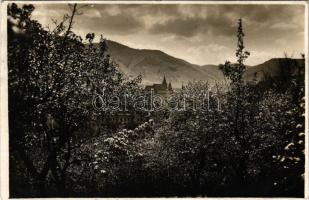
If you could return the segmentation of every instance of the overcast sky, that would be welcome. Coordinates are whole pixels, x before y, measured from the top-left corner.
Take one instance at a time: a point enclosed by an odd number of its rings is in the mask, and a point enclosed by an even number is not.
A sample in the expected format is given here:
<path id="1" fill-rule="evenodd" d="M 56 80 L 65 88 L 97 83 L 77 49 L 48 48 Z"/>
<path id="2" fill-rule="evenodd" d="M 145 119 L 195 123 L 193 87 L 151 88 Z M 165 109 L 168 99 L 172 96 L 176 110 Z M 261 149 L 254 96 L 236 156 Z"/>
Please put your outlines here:
<path id="1" fill-rule="evenodd" d="M 108 39 L 116 41 L 134 48 L 145 49 L 156 49 L 161 50 L 171 55 L 188 61 L 195 64 L 217 64 L 225 62 L 227 60 L 235 61 L 235 55 L 237 19 L 242 17 L 245 36 L 245 46 L 251 54 L 246 64 L 253 65 L 258 64 L 274 57 L 283 57 L 285 52 L 289 55 L 299 58 L 299 54 L 304 52 L 304 15 L 305 9 L 304 5 L 213 5 L 201 4 L 203 5 L 173 4 L 132 4 L 128 5 L 124 4 L 95 4 L 81 9 L 83 14 L 76 17 L 73 31 L 78 34 L 84 37 L 87 33 L 91 32 L 95 33 L 97 37 L 102 34 Z M 67 4 L 34 4 L 36 8 L 33 14 L 33 18 L 38 20 L 42 23 L 44 27 L 52 26 L 51 18 L 60 20 L 65 13 L 69 13 L 69 8 Z"/>

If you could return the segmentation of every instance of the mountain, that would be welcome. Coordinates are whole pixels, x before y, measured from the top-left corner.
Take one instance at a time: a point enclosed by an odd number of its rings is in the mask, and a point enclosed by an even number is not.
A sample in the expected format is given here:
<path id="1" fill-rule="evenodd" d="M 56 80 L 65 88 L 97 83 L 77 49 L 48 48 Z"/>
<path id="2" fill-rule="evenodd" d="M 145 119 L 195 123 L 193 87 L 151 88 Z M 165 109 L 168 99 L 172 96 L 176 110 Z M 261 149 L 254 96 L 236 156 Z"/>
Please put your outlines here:
<path id="1" fill-rule="evenodd" d="M 158 50 L 142 49 L 135 49 L 116 42 L 109 40 L 107 42 L 109 54 L 111 55 L 112 59 L 118 63 L 121 71 L 130 77 L 134 77 L 140 74 L 143 76 L 143 84 L 148 85 L 148 84 L 159 83 L 162 81 L 164 74 L 166 77 L 168 82 L 171 82 L 173 87 L 181 87 L 182 83 L 186 84 L 189 81 L 200 80 L 207 81 L 211 84 L 217 82 L 215 81 L 221 82 L 224 78 L 222 73 L 219 69 L 217 65 L 198 65 L 192 64 L 186 61 L 172 56 Z M 284 65 L 286 61 L 296 61 L 296 63 L 302 62 L 301 59 L 296 59 L 274 58 L 255 66 L 247 66 L 247 69 L 244 75 L 244 80 L 252 80 L 255 76 L 257 80 L 261 80 L 266 76 L 274 76 L 279 74 L 282 66 Z"/>
<path id="2" fill-rule="evenodd" d="M 251 80 L 255 77 L 259 81 L 265 78 L 266 77 L 271 77 L 283 75 L 282 74 L 283 69 L 286 73 L 294 74 L 295 72 L 296 74 L 297 66 L 304 66 L 304 60 L 302 59 L 282 58 L 273 58 L 261 64 L 255 66 L 249 67 L 246 68 L 246 71 L 244 76 L 245 80 Z M 304 73 L 304 69 L 302 69 L 303 71 Z"/>
<path id="3" fill-rule="evenodd" d="M 198 80 L 202 80 L 212 82 L 220 78 L 220 74 L 218 74 L 217 66 L 213 65 L 200 66 L 192 64 L 186 61 L 169 55 L 163 52 L 158 50 L 140 49 L 134 49 L 116 42 L 109 40 L 107 43 L 111 57 L 118 63 L 122 72 L 129 76 L 136 76 L 140 74 L 143 76 L 143 83 L 148 84 L 157 83 L 162 81 L 164 74 L 166 77 L 168 82 L 172 82 L 172 87 L 180 87 L 182 83 L 186 83 L 189 81 Z"/>

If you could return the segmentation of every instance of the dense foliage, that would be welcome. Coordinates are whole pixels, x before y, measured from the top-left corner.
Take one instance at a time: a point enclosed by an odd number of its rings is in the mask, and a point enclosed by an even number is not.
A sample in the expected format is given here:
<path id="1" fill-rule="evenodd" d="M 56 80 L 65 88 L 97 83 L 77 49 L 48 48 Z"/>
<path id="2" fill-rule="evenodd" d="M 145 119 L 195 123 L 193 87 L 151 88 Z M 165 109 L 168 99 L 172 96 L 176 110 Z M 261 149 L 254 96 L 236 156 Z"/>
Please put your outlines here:
<path id="1" fill-rule="evenodd" d="M 91 33 L 86 35 L 86 41 L 72 32 L 74 17 L 79 12 L 76 4 L 70 6 L 72 13 L 68 15 L 52 30 L 45 30 L 38 22 L 31 19 L 31 14 L 34 9 L 33 5 L 25 5 L 20 9 L 15 3 L 8 6 L 8 47 L 9 93 L 10 197 L 83 196 L 134 196 L 258 196 L 284 196 L 299 197 L 303 196 L 304 180 L 304 60 L 284 59 L 280 66 L 281 70 L 277 76 L 267 77 L 261 81 L 245 81 L 243 76 L 246 69 L 245 60 L 250 54 L 245 51 L 242 21 L 239 19 L 237 35 L 236 64 L 228 62 L 219 66 L 228 82 L 211 86 L 203 82 L 192 82 L 175 92 L 175 97 L 190 103 L 204 95 L 202 91 L 211 91 L 213 95 L 207 103 L 212 105 L 209 109 L 163 110 L 159 112 L 137 113 L 145 119 L 139 124 L 132 123 L 126 127 L 113 126 L 101 122 L 103 118 L 108 119 L 116 112 L 112 110 L 96 110 L 93 105 L 93 97 L 99 95 L 106 97 L 116 95 L 122 98 L 124 93 L 133 96 L 143 93 L 140 83 L 141 77 L 129 80 L 119 70 L 116 63 L 108 56 L 106 40 L 102 37 L 98 45 L 93 44 L 95 35 Z M 135 113 L 132 107 L 128 107 L 128 112 Z"/>

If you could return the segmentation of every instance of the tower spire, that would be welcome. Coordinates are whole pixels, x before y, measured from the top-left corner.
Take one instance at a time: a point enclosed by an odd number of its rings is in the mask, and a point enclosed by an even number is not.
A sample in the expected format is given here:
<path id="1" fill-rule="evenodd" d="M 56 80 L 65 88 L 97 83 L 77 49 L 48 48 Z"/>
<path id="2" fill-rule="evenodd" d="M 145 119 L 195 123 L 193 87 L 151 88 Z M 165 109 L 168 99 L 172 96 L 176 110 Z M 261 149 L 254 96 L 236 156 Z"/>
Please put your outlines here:
<path id="1" fill-rule="evenodd" d="M 168 89 L 170 91 L 172 91 L 172 87 L 171 82 L 169 82 Z"/>
<path id="2" fill-rule="evenodd" d="M 167 82 L 165 76 L 165 74 L 162 82 L 163 85 L 167 86 Z"/>

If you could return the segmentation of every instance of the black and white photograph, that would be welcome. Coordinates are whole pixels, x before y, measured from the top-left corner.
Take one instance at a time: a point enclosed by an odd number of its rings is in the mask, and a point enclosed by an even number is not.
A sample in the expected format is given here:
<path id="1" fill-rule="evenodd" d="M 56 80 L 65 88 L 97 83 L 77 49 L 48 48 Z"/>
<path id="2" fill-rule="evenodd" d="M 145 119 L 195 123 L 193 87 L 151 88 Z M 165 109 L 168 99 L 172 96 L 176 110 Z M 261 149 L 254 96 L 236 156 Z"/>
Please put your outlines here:
<path id="1" fill-rule="evenodd" d="M 252 1 L 236 2 L 167 1 L 61 2 L 9 1 L 2 3 L 1 21 L 7 25 L 1 24 L 2 43 L 6 65 L 1 62 L 1 73 L 5 72 L 7 83 L 1 77 L 1 94 L 7 86 L 7 110 L 1 110 L 7 117 L 7 138 L 1 137 L 2 143 L 7 142 L 6 156 L 8 161 L 7 188 L 9 198 L 183 198 L 252 197 L 305 198 L 308 175 L 306 169 L 307 112 L 307 70 L 308 49 L 307 45 L 308 1 L 288 2 L 281 1 L 265 2 Z"/>

